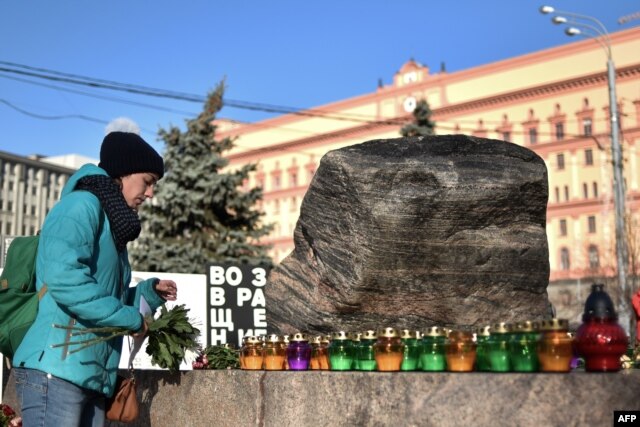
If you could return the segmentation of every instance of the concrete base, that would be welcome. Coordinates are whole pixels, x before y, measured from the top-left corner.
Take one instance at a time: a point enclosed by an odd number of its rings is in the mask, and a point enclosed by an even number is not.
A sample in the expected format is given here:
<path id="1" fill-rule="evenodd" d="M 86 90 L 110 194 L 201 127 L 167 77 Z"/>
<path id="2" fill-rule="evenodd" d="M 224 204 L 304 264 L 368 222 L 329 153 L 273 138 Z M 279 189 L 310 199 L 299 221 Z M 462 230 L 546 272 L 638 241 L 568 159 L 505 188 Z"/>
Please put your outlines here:
<path id="1" fill-rule="evenodd" d="M 135 426 L 165 426 L 169 425 L 202 426 L 373 426 L 608 426 L 613 425 L 613 410 L 640 410 L 640 370 L 631 370 L 614 373 L 595 373 L 575 372 L 564 374 L 427 373 L 423 372 L 381 373 L 309 371 L 303 372 L 228 371 L 195 371 L 172 374 L 162 371 L 137 371 L 139 396 L 141 400 L 141 414 Z M 3 400 L 12 406 L 18 407 L 11 377 Z"/>

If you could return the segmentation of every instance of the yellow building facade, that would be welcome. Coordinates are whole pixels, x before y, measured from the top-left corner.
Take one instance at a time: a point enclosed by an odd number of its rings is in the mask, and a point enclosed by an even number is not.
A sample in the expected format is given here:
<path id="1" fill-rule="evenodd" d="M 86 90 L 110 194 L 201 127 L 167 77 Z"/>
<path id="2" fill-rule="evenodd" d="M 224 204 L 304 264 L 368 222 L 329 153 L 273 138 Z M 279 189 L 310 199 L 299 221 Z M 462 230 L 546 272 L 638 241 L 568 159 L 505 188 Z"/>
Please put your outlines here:
<path id="1" fill-rule="evenodd" d="M 606 75 L 606 56 L 600 45 L 592 38 L 457 72 L 435 72 L 411 59 L 401 67 L 389 85 L 381 85 L 373 92 L 293 114 L 288 114 L 251 124 L 234 124 L 219 120 L 218 137 L 236 137 L 236 146 L 229 154 L 231 168 L 248 163 L 257 163 L 258 169 L 245 185 L 263 187 L 265 222 L 274 224 L 274 230 L 265 243 L 273 245 L 272 256 L 278 262 L 292 251 L 294 230 L 301 202 L 321 158 L 327 151 L 374 139 L 399 137 L 399 129 L 413 118 L 411 114 L 418 100 L 426 98 L 432 110 L 437 134 L 467 134 L 509 141 L 530 148 L 544 159 L 548 169 L 549 185 L 547 224 L 552 284 L 604 275 L 615 276 L 615 233 L 608 87 Z M 617 75 L 616 79 L 626 186 L 626 208 L 631 214 L 629 225 L 638 220 L 639 194 L 640 90 L 640 27 L 610 34 Z"/>

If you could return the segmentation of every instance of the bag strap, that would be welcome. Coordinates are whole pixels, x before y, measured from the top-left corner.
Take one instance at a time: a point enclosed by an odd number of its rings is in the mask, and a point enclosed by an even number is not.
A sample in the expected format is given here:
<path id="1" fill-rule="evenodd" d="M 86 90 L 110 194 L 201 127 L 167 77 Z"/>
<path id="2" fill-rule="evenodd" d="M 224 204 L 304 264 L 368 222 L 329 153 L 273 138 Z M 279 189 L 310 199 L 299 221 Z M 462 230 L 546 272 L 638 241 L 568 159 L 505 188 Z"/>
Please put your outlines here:
<path id="1" fill-rule="evenodd" d="M 44 296 L 47 291 L 47 285 L 45 284 L 43 284 L 43 286 L 38 293 L 38 299 L 41 300 Z"/>

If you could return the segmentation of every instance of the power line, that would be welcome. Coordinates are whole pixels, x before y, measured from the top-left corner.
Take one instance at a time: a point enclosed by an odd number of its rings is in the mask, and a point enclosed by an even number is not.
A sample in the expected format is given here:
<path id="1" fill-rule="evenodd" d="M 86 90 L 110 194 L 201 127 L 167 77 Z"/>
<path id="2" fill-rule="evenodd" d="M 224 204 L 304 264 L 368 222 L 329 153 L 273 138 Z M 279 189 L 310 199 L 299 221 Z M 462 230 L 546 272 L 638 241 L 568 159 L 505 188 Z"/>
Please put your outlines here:
<path id="1" fill-rule="evenodd" d="M 47 120 L 57 120 L 74 118 L 94 122 L 104 124 L 108 124 L 108 121 L 85 115 L 79 114 L 59 115 L 55 116 L 51 116 L 43 115 L 31 112 L 18 107 L 10 102 L 4 99 L 0 98 L 0 102 L 19 112 L 28 116 L 40 119 Z"/>
<path id="2" fill-rule="evenodd" d="M 192 94 L 118 82 L 56 71 L 3 61 L 0 61 L 5 67 L 0 67 L 1 72 L 17 74 L 31 77 L 51 80 L 71 84 L 82 85 L 96 88 L 123 91 L 140 95 L 145 95 L 179 100 L 183 101 L 204 103 L 207 97 Z M 315 109 L 304 109 L 276 105 L 243 101 L 224 98 L 224 106 L 235 108 L 274 113 L 287 114 L 347 121 L 369 123 L 403 124 L 404 120 L 393 119 L 373 120 L 369 116 L 351 113 L 336 113 Z M 6 66 L 15 67 L 9 69 Z"/>
<path id="3" fill-rule="evenodd" d="M 198 114 L 191 111 L 180 110 L 146 103 L 138 102 L 122 98 L 106 96 L 59 86 L 53 85 L 16 77 L 0 74 L 0 77 L 3 78 L 52 89 L 81 95 L 110 101 L 125 104 L 147 108 L 190 116 L 194 116 Z"/>

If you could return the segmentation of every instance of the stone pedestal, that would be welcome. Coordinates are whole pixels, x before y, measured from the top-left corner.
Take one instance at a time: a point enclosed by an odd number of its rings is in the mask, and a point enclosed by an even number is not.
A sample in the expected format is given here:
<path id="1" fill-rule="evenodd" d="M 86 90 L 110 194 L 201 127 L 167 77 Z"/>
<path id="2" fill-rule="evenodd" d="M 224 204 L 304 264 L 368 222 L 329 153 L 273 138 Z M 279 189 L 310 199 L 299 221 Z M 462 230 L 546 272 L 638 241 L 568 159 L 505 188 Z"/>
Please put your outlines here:
<path id="1" fill-rule="evenodd" d="M 423 372 L 381 373 L 313 371 L 299 372 L 230 371 L 195 371 L 173 374 L 162 371 L 137 371 L 142 414 L 134 425 L 141 426 L 274 426 L 513 426 L 612 426 L 614 410 L 640 410 L 640 370 L 601 374 L 580 372 L 564 374 L 427 373 Z M 15 393 L 11 379 L 3 401 L 15 407 Z"/>

